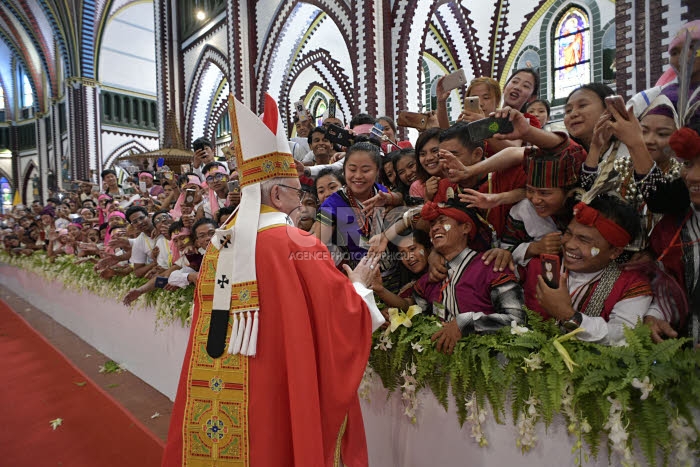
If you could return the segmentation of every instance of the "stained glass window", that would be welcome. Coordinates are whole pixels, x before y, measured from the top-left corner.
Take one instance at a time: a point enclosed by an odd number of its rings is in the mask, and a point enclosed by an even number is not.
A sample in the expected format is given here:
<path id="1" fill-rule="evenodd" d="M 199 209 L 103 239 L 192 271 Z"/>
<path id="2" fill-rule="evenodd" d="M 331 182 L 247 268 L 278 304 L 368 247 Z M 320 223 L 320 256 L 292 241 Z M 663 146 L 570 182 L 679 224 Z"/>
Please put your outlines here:
<path id="1" fill-rule="evenodd" d="M 0 177 L 0 192 L 1 200 L 0 211 L 3 213 L 7 213 L 11 211 L 12 207 L 12 203 L 13 199 L 12 192 L 10 185 L 8 181 L 5 177 Z"/>
<path id="2" fill-rule="evenodd" d="M 566 98 L 571 91 L 584 84 L 589 83 L 591 78 L 590 43 L 590 27 L 587 14 L 579 8 L 573 7 L 564 13 L 557 24 L 554 34 L 554 61 L 553 76 L 555 99 Z"/>

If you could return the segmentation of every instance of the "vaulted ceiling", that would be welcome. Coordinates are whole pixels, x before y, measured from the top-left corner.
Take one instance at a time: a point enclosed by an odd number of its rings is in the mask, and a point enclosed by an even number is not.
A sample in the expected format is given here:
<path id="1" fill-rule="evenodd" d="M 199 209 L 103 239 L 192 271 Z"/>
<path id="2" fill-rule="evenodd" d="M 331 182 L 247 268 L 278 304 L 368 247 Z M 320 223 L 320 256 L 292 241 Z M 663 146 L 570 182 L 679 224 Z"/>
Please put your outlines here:
<path id="1" fill-rule="evenodd" d="M 144 0 L 0 0 L 0 85 L 7 90 L 12 89 L 15 77 L 12 71 L 13 57 L 29 77 L 34 93 L 35 111 L 44 112 L 51 98 L 61 98 L 61 80 L 67 77 L 79 77 L 90 80 L 97 80 L 97 66 L 102 31 L 109 13 L 117 11 L 129 3 L 140 3 Z M 5 95 L 13 94 L 7 91 Z"/>

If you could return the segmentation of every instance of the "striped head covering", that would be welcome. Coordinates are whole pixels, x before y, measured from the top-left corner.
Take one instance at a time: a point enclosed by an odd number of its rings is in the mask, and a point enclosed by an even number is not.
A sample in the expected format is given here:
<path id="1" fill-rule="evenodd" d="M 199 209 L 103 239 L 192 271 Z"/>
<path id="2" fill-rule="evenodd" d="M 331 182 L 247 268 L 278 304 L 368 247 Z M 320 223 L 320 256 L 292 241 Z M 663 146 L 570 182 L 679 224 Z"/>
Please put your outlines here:
<path id="1" fill-rule="evenodd" d="M 567 189 L 573 187 L 578 183 L 581 166 L 581 161 L 574 157 L 568 149 L 554 155 L 543 155 L 535 151 L 527 151 L 523 161 L 523 167 L 527 177 L 527 184 L 536 188 L 560 188 Z"/>

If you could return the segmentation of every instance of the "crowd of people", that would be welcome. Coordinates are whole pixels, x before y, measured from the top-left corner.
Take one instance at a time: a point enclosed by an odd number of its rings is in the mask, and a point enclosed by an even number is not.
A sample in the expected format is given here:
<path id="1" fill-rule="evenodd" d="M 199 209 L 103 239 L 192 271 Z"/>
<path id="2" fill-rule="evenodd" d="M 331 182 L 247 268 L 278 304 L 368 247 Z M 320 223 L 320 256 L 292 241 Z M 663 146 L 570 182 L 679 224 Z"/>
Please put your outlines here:
<path id="1" fill-rule="evenodd" d="M 700 40 L 698 20 L 682 29 L 669 48 L 670 63 L 678 71 L 685 60 L 692 68 L 686 76 L 645 92 L 625 104 L 608 85 L 590 82 L 571 92 L 564 105 L 566 132 L 548 130 L 550 103 L 539 98 L 539 74 L 531 69 L 515 70 L 502 89 L 493 77 L 477 77 L 466 89 L 463 96 L 478 98 L 478 107 L 465 107 L 457 122 L 449 122 L 446 102 L 450 94 L 437 82 L 437 111 L 426 114 L 416 141 L 401 141 L 393 117 L 356 114 L 347 125 L 335 115 L 323 115 L 320 127 L 308 111 L 297 112 L 294 137 L 288 141 L 297 166 L 301 188 L 279 185 L 298 192 L 299 205 L 289 216 L 298 228 L 322 240 L 341 272 L 344 264 L 354 269 L 366 256 L 380 259 L 370 288 L 386 306 L 404 309 L 415 304 L 447 323 L 433 338 L 438 349 L 449 354 L 462 336 L 526 321 L 525 306 L 569 330 L 581 327 L 579 339 L 610 345 L 624 344 L 624 327 L 648 323 L 656 340 L 683 335 L 700 344 L 700 313 L 697 309 L 700 271 L 700 118 L 697 108 L 700 60 L 694 60 Z M 103 170 L 100 186 L 81 181 L 77 190 L 57 193 L 44 204 L 36 199 L 31 206 L 15 206 L 3 219 L 2 241 L 9 254 L 26 255 L 43 250 L 51 258 L 73 254 L 78 262 L 91 261 L 104 280 L 130 273 L 150 280 L 124 297 L 125 305 L 157 286 L 173 291 L 197 282 L 200 261 L 215 231 L 230 218 L 242 197 L 234 161 L 216 157 L 215 145 L 200 137 L 189 172 L 176 174 L 165 166 L 155 172 L 141 171 L 119 184 L 116 171 Z M 479 137 L 474 130 L 486 118 L 509 122 L 508 130 Z M 682 56 L 686 31 L 691 35 L 689 54 Z"/>

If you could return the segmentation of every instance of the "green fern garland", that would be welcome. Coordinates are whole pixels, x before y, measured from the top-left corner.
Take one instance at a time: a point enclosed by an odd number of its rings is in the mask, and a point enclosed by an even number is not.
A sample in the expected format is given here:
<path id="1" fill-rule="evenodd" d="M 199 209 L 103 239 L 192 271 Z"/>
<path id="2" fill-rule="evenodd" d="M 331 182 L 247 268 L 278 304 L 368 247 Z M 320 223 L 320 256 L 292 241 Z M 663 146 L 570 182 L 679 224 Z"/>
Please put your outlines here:
<path id="1" fill-rule="evenodd" d="M 429 338 L 439 327 L 436 317 L 421 315 L 413 317 L 411 327 L 400 326 L 393 334 L 379 329 L 374 336 L 374 349 L 370 357 L 370 365 L 390 393 L 399 387 L 398 373 L 413 361 L 417 368 L 416 377 L 418 388 L 430 388 L 446 411 L 449 404 L 448 395 L 451 388 L 460 424 L 464 425 L 467 415 L 464 401 L 473 395 L 482 409 L 488 402 L 497 421 L 502 424 L 508 402 L 513 421 L 527 415 L 527 399 L 538 400 L 536 420 L 549 425 L 557 413 L 565 417 L 573 440 L 575 458 L 580 456 L 582 438 L 592 455 L 598 456 L 603 435 L 610 431 L 605 428 L 613 400 L 621 402 L 628 438 L 625 445 L 631 448 L 637 440 L 648 464 L 654 466 L 658 458 L 667 464 L 674 448 L 674 439 L 666 428 L 680 414 L 697 434 L 693 412 L 700 409 L 700 353 L 687 348 L 688 339 L 669 340 L 659 344 L 652 343 L 649 328 L 641 325 L 625 331 L 627 347 L 607 347 L 571 339 L 561 343 L 576 364 L 570 372 L 552 342 L 561 335 L 557 325 L 528 310 L 528 333 L 514 334 L 507 327 L 492 335 L 469 335 L 458 342 L 452 355 L 445 355 L 436 351 Z M 642 392 L 631 384 L 636 380 L 642 380 L 646 375 L 653 384 L 653 389 L 645 400 L 640 399 Z M 573 387 L 570 414 L 575 414 L 575 418 L 569 417 L 562 407 L 562 395 L 566 393 L 567 384 Z M 691 453 L 699 454 L 700 448 L 699 435 L 690 445 Z M 390 342 L 390 347 L 383 351 L 379 344 L 381 340 Z M 529 368 L 525 359 L 529 360 L 535 369 Z M 608 441 L 608 454 L 614 445 Z M 587 431 L 582 431 L 583 420 Z"/>
<path id="2" fill-rule="evenodd" d="M 0 250 L 0 262 L 30 271 L 48 280 L 57 280 L 62 282 L 66 288 L 79 292 L 86 291 L 105 298 L 111 298 L 120 302 L 129 290 L 136 288 L 146 283 L 147 279 L 136 277 L 132 275 L 116 276 L 109 280 L 104 280 L 94 272 L 94 265 L 90 263 L 76 264 L 73 256 L 59 256 L 52 263 L 43 252 L 36 252 L 30 256 L 11 256 Z M 156 309 L 156 328 L 161 329 L 173 323 L 177 322 L 184 327 L 188 326 L 191 318 L 191 310 L 193 302 L 193 287 L 188 287 L 173 292 L 157 289 L 142 295 L 139 299 L 144 305 Z"/>

